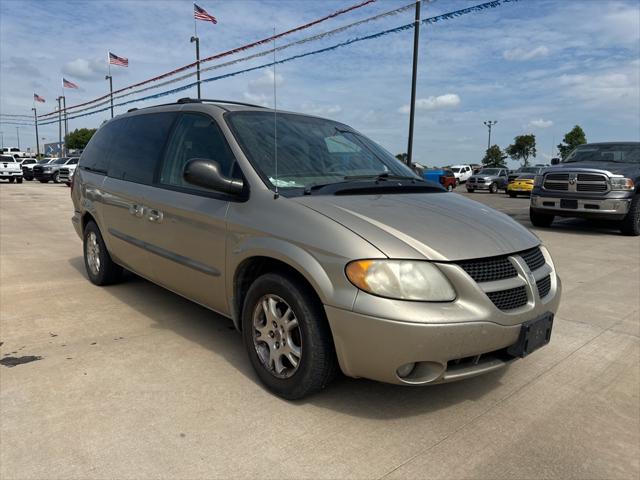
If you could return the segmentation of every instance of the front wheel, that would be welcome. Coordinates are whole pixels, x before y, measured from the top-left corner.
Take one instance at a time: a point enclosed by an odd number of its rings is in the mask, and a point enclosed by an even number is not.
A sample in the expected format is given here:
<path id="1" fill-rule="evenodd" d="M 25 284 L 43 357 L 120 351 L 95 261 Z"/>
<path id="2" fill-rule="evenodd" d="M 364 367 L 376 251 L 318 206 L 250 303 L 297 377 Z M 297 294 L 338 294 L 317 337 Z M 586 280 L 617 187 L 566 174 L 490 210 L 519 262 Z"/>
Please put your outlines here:
<path id="1" fill-rule="evenodd" d="M 60 183 L 59 177 L 59 173 L 56 172 L 53 176 L 52 178 L 53 182 L 57 184 Z"/>
<path id="2" fill-rule="evenodd" d="M 625 235 L 632 236 L 640 236 L 640 194 L 636 194 L 632 200 L 628 213 L 622 221 L 620 227 L 621 232 Z"/>
<path id="3" fill-rule="evenodd" d="M 21 177 L 17 178 L 16 180 L 18 184 L 22 184 L 23 182 L 23 178 Z"/>
<path id="4" fill-rule="evenodd" d="M 337 362 L 331 334 L 322 306 L 311 290 L 292 276 L 269 273 L 260 277 L 251 285 L 244 301 L 242 313 L 242 327 L 244 344 L 253 367 L 261 381 L 274 393 L 286 399 L 293 400 L 302 398 L 323 388 L 331 381 L 337 372 Z"/>
<path id="5" fill-rule="evenodd" d="M 90 281 L 96 285 L 102 286 L 112 284 L 118 282 L 121 278 L 123 272 L 123 268 L 113 262 L 107 249 L 97 225 L 92 220 L 86 224 L 83 235 L 83 246 L 85 267 Z"/>
<path id="6" fill-rule="evenodd" d="M 15 180 L 12 176 L 12 178 L 9 178 L 9 182 L 12 183 L 14 183 L 14 179 Z"/>
<path id="7" fill-rule="evenodd" d="M 532 209 L 530 209 L 530 220 L 533 225 L 537 227 L 549 227 L 552 223 L 554 219 L 554 215 L 539 213 Z"/>
<path id="8" fill-rule="evenodd" d="M 513 192 L 508 192 L 508 195 L 512 198 L 518 197 L 517 196 L 517 194 Z"/>
<path id="9" fill-rule="evenodd" d="M 473 188 L 467 188 L 467 191 L 470 193 L 472 193 L 476 190 Z"/>
<path id="10" fill-rule="evenodd" d="M 453 189 L 453 185 L 449 184 L 447 187 L 447 189 L 448 191 L 452 191 Z"/>
<path id="11" fill-rule="evenodd" d="M 498 189 L 497 185 L 494 183 L 492 183 L 489 188 L 490 193 L 494 194 L 497 193 Z"/>

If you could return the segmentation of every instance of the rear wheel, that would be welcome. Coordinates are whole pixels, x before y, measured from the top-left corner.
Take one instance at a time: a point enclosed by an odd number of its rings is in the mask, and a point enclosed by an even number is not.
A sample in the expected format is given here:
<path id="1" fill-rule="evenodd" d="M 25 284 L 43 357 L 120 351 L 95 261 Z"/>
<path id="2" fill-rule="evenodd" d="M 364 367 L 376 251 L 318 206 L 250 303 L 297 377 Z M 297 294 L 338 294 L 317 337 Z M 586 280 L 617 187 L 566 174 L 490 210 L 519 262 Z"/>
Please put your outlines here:
<path id="1" fill-rule="evenodd" d="M 621 232 L 625 235 L 634 236 L 640 235 L 640 194 L 636 194 L 632 200 L 629 210 L 626 216 L 622 221 L 620 227 Z"/>
<path id="2" fill-rule="evenodd" d="M 274 393 L 284 398 L 292 400 L 304 397 L 325 387 L 334 377 L 337 372 L 337 362 L 331 334 L 322 306 L 313 293 L 298 280 L 290 276 L 273 273 L 268 273 L 258 278 L 251 286 L 244 301 L 242 316 L 242 326 L 244 343 L 252 365 L 261 381 Z"/>
<path id="3" fill-rule="evenodd" d="M 539 213 L 530 208 L 530 220 L 533 225 L 537 227 L 549 227 L 552 223 L 554 219 L 554 215 Z"/>
<path id="4" fill-rule="evenodd" d="M 83 235 L 83 244 L 85 267 L 89 278 L 92 283 L 100 286 L 112 284 L 118 282 L 121 278 L 123 272 L 123 268 L 113 262 L 108 252 L 98 227 L 95 222 L 91 221 L 86 224 Z"/>

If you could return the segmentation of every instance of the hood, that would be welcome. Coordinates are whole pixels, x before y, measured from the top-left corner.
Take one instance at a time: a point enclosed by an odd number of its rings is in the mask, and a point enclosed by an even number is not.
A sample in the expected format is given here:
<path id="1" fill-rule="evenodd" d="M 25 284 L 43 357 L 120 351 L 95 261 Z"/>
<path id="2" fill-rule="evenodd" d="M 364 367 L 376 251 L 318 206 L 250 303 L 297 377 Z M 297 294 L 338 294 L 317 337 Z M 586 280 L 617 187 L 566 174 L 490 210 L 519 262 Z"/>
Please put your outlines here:
<path id="1" fill-rule="evenodd" d="M 537 246 L 540 242 L 535 235 L 508 216 L 479 203 L 453 193 L 432 193 L 334 196 L 326 195 L 295 197 L 291 199 L 334 220 L 368 241 L 390 258 L 424 258 L 432 260 L 449 261 L 496 256 L 524 250 Z"/>
<path id="2" fill-rule="evenodd" d="M 640 164 L 636 163 L 603 162 L 571 162 L 556 165 L 550 168 L 545 169 L 544 173 L 563 171 L 572 171 L 584 169 L 605 171 L 615 175 L 620 175 L 634 177 L 640 175 Z"/>

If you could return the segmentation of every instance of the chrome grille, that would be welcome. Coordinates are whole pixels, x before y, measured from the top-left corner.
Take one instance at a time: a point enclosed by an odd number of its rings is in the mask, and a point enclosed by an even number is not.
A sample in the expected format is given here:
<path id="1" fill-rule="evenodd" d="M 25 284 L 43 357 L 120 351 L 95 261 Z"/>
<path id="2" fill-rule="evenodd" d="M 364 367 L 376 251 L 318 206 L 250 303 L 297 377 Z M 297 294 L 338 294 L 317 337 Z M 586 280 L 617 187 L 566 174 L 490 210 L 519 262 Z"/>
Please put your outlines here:
<path id="1" fill-rule="evenodd" d="M 545 297 L 549 294 L 551 287 L 551 277 L 552 276 L 548 275 L 547 276 L 537 282 L 537 285 L 540 298 L 544 298 Z"/>
<path id="2" fill-rule="evenodd" d="M 520 286 L 518 287 L 501 291 L 486 293 L 487 295 L 497 308 L 501 310 L 512 310 L 523 306 L 527 304 L 527 295 L 525 286 Z"/>
<path id="3" fill-rule="evenodd" d="M 477 283 L 493 281 L 509 278 L 516 277 L 517 273 L 516 269 L 506 256 L 502 257 L 498 257 L 460 262 L 457 264 L 462 267 Z"/>
<path id="4" fill-rule="evenodd" d="M 543 187 L 545 190 L 556 191 L 581 192 L 601 193 L 608 191 L 608 179 L 606 175 L 594 173 L 569 172 L 565 173 L 547 173 L 544 178 Z"/>
<path id="5" fill-rule="evenodd" d="M 603 192 L 607 191 L 608 186 L 604 183 L 578 183 L 576 186 L 577 191 L 590 192 Z"/>
<path id="6" fill-rule="evenodd" d="M 565 183 L 561 182 L 555 182 L 545 181 L 544 184 L 544 188 L 548 190 L 550 190 L 567 191 L 569 185 L 566 181 Z"/>
<path id="7" fill-rule="evenodd" d="M 569 173 L 550 173 L 545 175 L 545 180 L 553 180 L 568 181 L 569 177 Z"/>
<path id="8" fill-rule="evenodd" d="M 527 251 L 520 254 L 520 255 L 527 265 L 531 271 L 536 270 L 543 266 L 546 262 L 540 248 L 535 248 Z"/>
<path id="9" fill-rule="evenodd" d="M 606 183 L 607 179 L 607 177 L 603 175 L 597 174 L 579 173 L 577 176 L 577 180 L 579 181 L 598 182 L 602 182 Z"/>

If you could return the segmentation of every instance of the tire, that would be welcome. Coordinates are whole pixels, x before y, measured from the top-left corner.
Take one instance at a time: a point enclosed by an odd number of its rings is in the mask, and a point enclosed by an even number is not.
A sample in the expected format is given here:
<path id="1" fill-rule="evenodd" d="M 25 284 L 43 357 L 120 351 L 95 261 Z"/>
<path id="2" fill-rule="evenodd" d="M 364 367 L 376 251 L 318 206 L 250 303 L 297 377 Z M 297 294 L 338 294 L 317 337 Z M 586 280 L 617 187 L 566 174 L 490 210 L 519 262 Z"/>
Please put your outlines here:
<path id="1" fill-rule="evenodd" d="M 630 236 L 640 236 L 640 194 L 636 194 L 632 200 L 628 213 L 622 221 L 620 227 L 622 234 Z"/>
<path id="2" fill-rule="evenodd" d="M 85 227 L 83 234 L 83 248 L 85 268 L 90 281 L 96 285 L 102 286 L 116 283 L 121 280 L 123 269 L 112 261 L 102 237 L 99 229 L 95 222 L 89 221 Z M 94 258 L 98 258 L 97 264 Z"/>
<path id="3" fill-rule="evenodd" d="M 475 189 L 471 188 L 467 188 L 467 191 L 470 193 L 474 193 Z"/>
<path id="4" fill-rule="evenodd" d="M 43 179 L 39 179 L 39 182 L 42 183 L 48 183 L 49 181 L 50 180 Z"/>
<path id="5" fill-rule="evenodd" d="M 453 187 L 450 183 L 446 188 L 447 188 L 447 191 L 453 191 Z"/>
<path id="6" fill-rule="evenodd" d="M 57 171 L 52 177 L 53 182 L 57 184 L 60 183 L 59 177 L 59 173 Z"/>
<path id="7" fill-rule="evenodd" d="M 492 183 L 489 188 L 489 192 L 492 194 L 493 194 L 497 193 L 498 189 L 497 185 L 494 183 Z"/>
<path id="8" fill-rule="evenodd" d="M 512 198 L 518 197 L 517 196 L 517 194 L 512 192 L 508 192 L 508 195 Z"/>
<path id="9" fill-rule="evenodd" d="M 17 178 L 16 180 L 18 184 L 22 184 L 23 182 L 23 178 L 21 177 Z"/>
<path id="10" fill-rule="evenodd" d="M 294 277 L 275 273 L 267 273 L 253 282 L 245 298 L 242 313 L 242 327 L 244 344 L 251 363 L 259 378 L 268 389 L 277 395 L 289 400 L 299 399 L 325 388 L 337 374 L 338 366 L 332 336 L 322 306 L 313 292 Z M 295 318 L 297 323 L 289 332 L 286 327 Z M 270 320 L 267 316 L 267 311 L 275 312 Z M 287 319 L 283 311 L 292 310 Z M 287 359 L 292 357 L 297 365 Z M 264 337 L 268 342 L 260 341 Z M 260 327 L 264 333 L 259 332 Z"/>
<path id="11" fill-rule="evenodd" d="M 456 186 L 458 186 L 460 183 L 460 179 L 458 178 L 456 178 L 455 181 Z"/>
<path id="12" fill-rule="evenodd" d="M 13 177 L 8 179 L 9 181 L 9 183 L 14 183 L 15 179 Z"/>
<path id="13" fill-rule="evenodd" d="M 549 227 L 552 223 L 555 217 L 554 215 L 539 213 L 530 208 L 529 217 L 530 215 L 530 220 L 533 225 L 537 227 Z"/>

